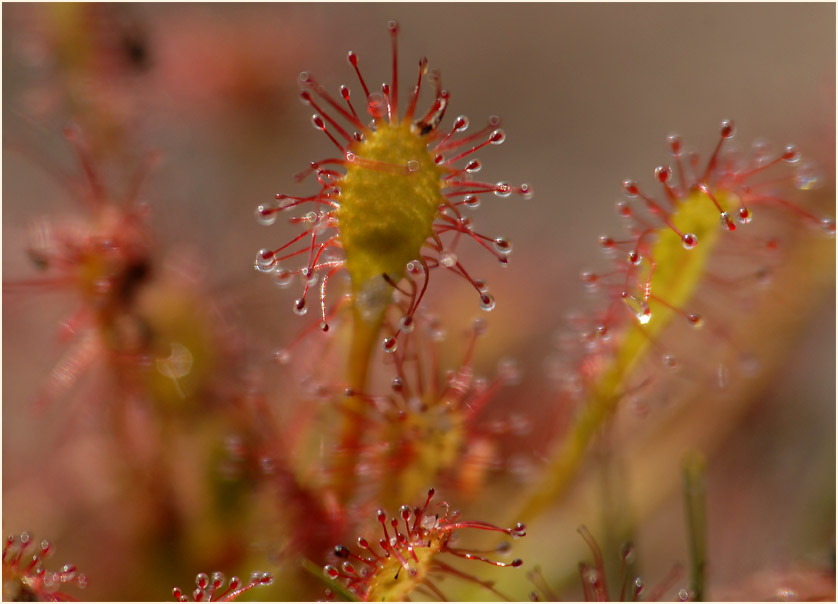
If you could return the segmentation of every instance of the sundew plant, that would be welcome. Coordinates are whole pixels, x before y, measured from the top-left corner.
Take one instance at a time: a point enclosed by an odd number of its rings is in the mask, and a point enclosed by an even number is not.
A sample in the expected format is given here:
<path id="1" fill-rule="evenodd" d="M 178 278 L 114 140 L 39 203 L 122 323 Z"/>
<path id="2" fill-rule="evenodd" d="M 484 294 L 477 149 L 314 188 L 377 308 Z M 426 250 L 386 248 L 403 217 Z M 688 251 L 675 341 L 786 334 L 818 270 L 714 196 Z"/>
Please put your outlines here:
<path id="1" fill-rule="evenodd" d="M 10 600 L 292 601 L 329 600 L 835 600 L 835 6 L 830 4 L 66 4 L 3 5 L 3 598 Z"/>

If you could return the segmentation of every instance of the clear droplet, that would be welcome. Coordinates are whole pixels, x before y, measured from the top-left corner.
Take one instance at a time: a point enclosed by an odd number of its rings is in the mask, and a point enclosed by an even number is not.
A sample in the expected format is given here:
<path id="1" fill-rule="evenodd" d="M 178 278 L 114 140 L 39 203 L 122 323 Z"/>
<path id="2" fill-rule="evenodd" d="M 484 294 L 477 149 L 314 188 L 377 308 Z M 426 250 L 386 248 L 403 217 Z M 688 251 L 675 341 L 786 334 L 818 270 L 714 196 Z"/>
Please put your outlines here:
<path id="1" fill-rule="evenodd" d="M 308 310 L 306 303 L 305 298 L 301 298 L 294 301 L 293 310 L 295 314 L 302 316 L 306 314 Z"/>
<path id="2" fill-rule="evenodd" d="M 697 236 L 692 233 L 687 233 L 682 236 L 682 245 L 685 249 L 690 250 L 695 248 L 697 244 Z"/>
<path id="3" fill-rule="evenodd" d="M 629 308 L 635 316 L 640 324 L 648 324 L 652 317 L 652 314 L 647 302 L 636 297 L 624 293 L 622 297 L 623 301 Z"/>
<path id="4" fill-rule="evenodd" d="M 794 183 L 796 187 L 801 190 L 810 190 L 815 188 L 819 185 L 821 178 L 819 171 L 815 164 L 810 162 L 806 162 L 799 165 L 795 170 Z"/>
<path id="5" fill-rule="evenodd" d="M 519 193 L 522 198 L 526 200 L 532 199 L 534 195 L 533 187 L 527 183 L 522 183 L 519 188 Z"/>
<path id="6" fill-rule="evenodd" d="M 254 265 L 255 269 L 260 272 L 270 272 L 273 268 L 275 262 L 272 251 L 265 249 L 261 249 L 257 253 Z"/>
<path id="7" fill-rule="evenodd" d="M 474 209 L 478 208 L 480 205 L 480 200 L 478 196 L 471 194 L 464 196 L 463 201 L 464 205 L 469 208 Z"/>
<path id="8" fill-rule="evenodd" d="M 256 218 L 259 223 L 265 226 L 269 226 L 275 223 L 277 218 L 277 212 L 278 208 L 276 203 L 265 203 L 257 206 L 254 213 Z"/>
<path id="9" fill-rule="evenodd" d="M 508 240 L 502 237 L 498 237 L 493 241 L 493 246 L 497 252 L 504 255 L 509 254 L 512 250 L 512 243 Z"/>
<path id="10" fill-rule="evenodd" d="M 382 347 L 385 352 L 389 354 L 396 352 L 398 348 L 397 340 L 392 337 L 388 337 L 383 340 Z"/>
<path id="11" fill-rule="evenodd" d="M 277 265 L 274 270 L 272 278 L 273 278 L 274 282 L 278 287 L 283 288 L 287 287 L 291 283 L 293 276 L 291 272 Z"/>
<path id="12" fill-rule="evenodd" d="M 799 162 L 801 155 L 798 149 L 795 145 L 788 145 L 785 149 L 782 158 L 785 161 L 793 164 Z"/>
<path id="13" fill-rule="evenodd" d="M 721 212 L 720 217 L 720 223 L 722 227 L 730 231 L 735 231 L 736 227 L 735 224 L 727 212 Z"/>
<path id="14" fill-rule="evenodd" d="M 490 311 L 494 309 L 496 304 L 494 297 L 489 293 L 485 292 L 480 295 L 480 308 L 486 311 Z"/>
<path id="15" fill-rule="evenodd" d="M 457 263 L 458 259 L 455 253 L 450 251 L 444 251 L 440 254 L 439 261 L 441 266 L 448 268 L 454 267 Z"/>
<path id="16" fill-rule="evenodd" d="M 496 196 L 501 197 L 509 197 L 513 190 L 512 186 L 506 182 L 498 182 L 495 187 L 494 192 Z"/>
<path id="17" fill-rule="evenodd" d="M 493 131 L 489 139 L 492 144 L 498 145 L 503 143 L 506 139 L 505 133 L 502 129 L 498 129 Z"/>
<path id="18" fill-rule="evenodd" d="M 398 323 L 398 329 L 403 332 L 408 333 L 412 333 L 415 329 L 415 321 L 412 315 L 406 315 L 401 317 Z"/>
<path id="19" fill-rule="evenodd" d="M 752 221 L 753 217 L 752 211 L 748 208 L 743 206 L 739 208 L 737 217 L 738 221 L 742 224 L 748 224 Z"/>

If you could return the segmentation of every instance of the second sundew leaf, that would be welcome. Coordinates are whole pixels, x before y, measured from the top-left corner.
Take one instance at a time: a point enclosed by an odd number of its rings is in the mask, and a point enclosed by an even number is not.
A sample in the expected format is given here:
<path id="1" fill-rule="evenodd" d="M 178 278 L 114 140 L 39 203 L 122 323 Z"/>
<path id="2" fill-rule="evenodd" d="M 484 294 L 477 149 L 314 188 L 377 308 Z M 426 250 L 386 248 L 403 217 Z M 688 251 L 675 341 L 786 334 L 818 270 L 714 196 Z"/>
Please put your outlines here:
<path id="1" fill-rule="evenodd" d="M 782 186 L 799 185 L 800 178 L 794 173 L 785 178 L 764 177 L 766 171 L 781 164 L 799 164 L 800 154 L 792 145 L 773 158 L 755 153 L 752 157 L 724 156 L 720 152 L 726 139 L 733 137 L 733 123 L 722 122 L 720 141 L 701 172 L 697 156 L 691 156 L 689 165 L 684 161 L 681 140 L 676 136 L 669 137 L 675 168 L 659 167 L 654 171 L 666 197 L 663 204 L 644 194 L 633 180 L 622 184 L 626 195 L 642 202 L 648 212 L 642 217 L 635 217 L 633 208 L 624 202 L 618 204 L 619 215 L 630 220 L 630 235 L 624 242 L 602 236 L 599 244 L 616 259 L 614 269 L 600 275 L 586 272 L 581 275 L 587 286 L 606 292 L 608 305 L 594 314 L 591 328 L 584 327 L 580 337 L 586 348 L 572 370 L 582 388 L 583 405 L 569 432 L 563 436 L 551 458 L 545 480 L 536 487 L 519 515 L 529 520 L 548 505 L 569 485 L 594 435 L 613 413 L 622 398 L 650 378 L 639 373 L 641 367 L 654 367 L 651 357 L 673 322 L 682 320 L 699 328 L 706 320 L 716 322 L 712 333 L 723 338 L 725 314 L 717 304 L 705 305 L 709 319 L 693 311 L 701 303 L 696 294 L 704 287 L 722 293 L 720 284 L 732 282 L 728 275 L 712 275 L 710 258 L 735 249 L 738 257 L 754 243 L 754 261 L 760 266 L 750 279 L 759 280 L 765 255 L 777 247 L 772 237 L 761 244 L 750 234 L 743 241 L 737 231 L 752 222 L 756 206 L 785 212 L 785 217 L 815 226 L 834 237 L 835 223 L 832 217 L 819 217 L 784 196 Z M 661 360 L 673 367 L 675 361 L 666 353 Z M 736 238 L 746 245 L 735 248 L 729 244 Z M 693 353 L 693 361 L 700 364 L 701 360 Z"/>
<path id="2" fill-rule="evenodd" d="M 654 262 L 647 290 L 654 294 L 654 298 L 646 301 L 649 314 L 643 322 L 639 320 L 627 330 L 619 346 L 610 370 L 605 373 L 594 388 L 599 397 L 616 398 L 625 387 L 624 377 L 643 361 L 651 342 L 662 333 L 679 312 L 675 309 L 682 308 L 693 297 L 705 273 L 708 259 L 712 254 L 721 232 L 718 215 L 710 209 L 712 205 L 706 194 L 700 191 L 693 191 L 681 200 L 669 218 L 673 226 L 682 233 L 691 235 L 700 243 L 688 248 L 684 246 L 683 237 L 666 225 L 655 230 L 650 255 Z M 727 213 L 734 204 L 734 198 L 728 193 L 721 191 L 713 196 Z M 642 260 L 646 265 L 650 260 Z"/>

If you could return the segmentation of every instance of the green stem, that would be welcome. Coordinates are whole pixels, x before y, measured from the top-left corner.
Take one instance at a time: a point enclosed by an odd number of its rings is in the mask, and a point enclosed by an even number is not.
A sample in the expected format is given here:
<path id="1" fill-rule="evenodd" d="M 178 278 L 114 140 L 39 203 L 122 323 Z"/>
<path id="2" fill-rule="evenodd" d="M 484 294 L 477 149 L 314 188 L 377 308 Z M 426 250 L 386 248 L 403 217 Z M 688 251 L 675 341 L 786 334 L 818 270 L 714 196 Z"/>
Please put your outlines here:
<path id="1" fill-rule="evenodd" d="M 705 581 L 706 557 L 706 516 L 705 493 L 705 462 L 703 456 L 695 450 L 687 454 L 682 464 L 684 497 L 688 536 L 690 579 L 690 590 L 694 601 L 705 601 L 707 597 Z"/>
<path id="2" fill-rule="evenodd" d="M 346 502 L 351 497 L 355 482 L 355 474 L 359 452 L 366 426 L 366 417 L 367 403 L 359 396 L 347 396 L 342 402 L 342 418 L 339 436 L 339 446 L 333 471 L 333 484 L 339 500 Z M 366 391 L 370 363 L 379 336 L 384 313 L 371 322 L 366 320 L 356 308 L 353 314 L 353 327 L 347 371 L 347 386 L 357 393 L 362 393 Z"/>

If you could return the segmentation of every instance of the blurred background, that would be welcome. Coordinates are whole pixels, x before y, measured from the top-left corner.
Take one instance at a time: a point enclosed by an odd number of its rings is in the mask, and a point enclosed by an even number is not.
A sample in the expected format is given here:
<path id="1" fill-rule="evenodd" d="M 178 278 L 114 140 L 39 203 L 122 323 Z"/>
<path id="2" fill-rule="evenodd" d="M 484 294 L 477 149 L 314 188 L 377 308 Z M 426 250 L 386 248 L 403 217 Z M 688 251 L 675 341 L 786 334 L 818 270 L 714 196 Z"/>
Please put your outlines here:
<path id="1" fill-rule="evenodd" d="M 310 126 L 311 109 L 298 102 L 297 74 L 309 70 L 334 94 L 341 83 L 360 90 L 345 53 L 354 50 L 369 83 L 390 81 L 389 19 L 400 21 L 400 75 L 413 85 L 418 58 L 426 55 L 452 96 L 444 124 L 465 113 L 478 128 L 489 115 L 501 115 L 508 140 L 479 154 L 487 181 L 527 182 L 536 190 L 533 200 L 487 198 L 473 215 L 481 233 L 512 239 L 515 248 L 507 270 L 474 247 L 467 254 L 471 272 L 487 280 L 498 303 L 476 357 L 479 369 L 490 374 L 501 356 L 515 356 L 523 368 L 522 385 L 505 395 L 534 419 L 553 397 L 548 369 L 566 313 L 589 306 L 578 278 L 580 270 L 602 266 L 596 238 L 621 228 L 614 210 L 624 178 L 633 178 L 653 191 L 653 168 L 670 160 L 665 137 L 674 131 L 705 157 L 717 142 L 721 119 L 735 120 L 735 142 L 746 149 L 756 139 L 795 145 L 821 168 L 818 188 L 799 197 L 818 212 L 835 216 L 835 6 L 831 4 L 235 4 L 3 4 L 3 283 L 28 279 L 36 274 L 22 241 L 29 225 L 40 217 L 84 214 L 62 175 L 80 171 L 61 130 L 71 122 L 81 127 L 108 190 L 124 196 L 145 153 L 157 151 L 160 160 L 143 181 L 140 198 L 149 203 L 154 255 L 160 262 L 187 265 L 203 298 L 223 298 L 245 352 L 239 366 L 282 384 L 271 355 L 295 337 L 304 323 L 291 312 L 296 289 L 282 290 L 252 268 L 257 249 L 279 246 L 295 231 L 289 225 L 259 226 L 252 212 L 276 193 L 312 194 L 313 182 L 295 183 L 293 175 L 333 151 L 330 142 Z M 697 419 L 696 433 L 717 432 L 708 466 L 707 505 L 712 594 L 771 599 L 774 575 L 749 582 L 755 573 L 806 565 L 835 567 L 835 269 L 834 254 L 802 268 L 806 308 L 778 333 L 786 356 L 757 385 L 750 385 L 734 427 L 714 428 L 713 418 Z M 117 463 L 108 454 L 95 373 L 36 415 L 31 405 L 62 354 L 57 327 L 77 306 L 70 293 L 3 287 L 3 527 L 7 534 L 28 530 L 59 545 L 55 565 L 71 560 L 88 574 L 90 599 L 164 599 L 175 583 L 189 587 L 195 572 L 226 569 L 196 567 L 192 560 L 167 561 L 170 570 L 145 571 L 131 527 L 126 529 L 125 485 L 112 480 Z M 660 479 L 669 486 L 641 511 L 635 538 L 651 581 L 687 555 L 678 476 Z M 480 313 L 476 298 L 463 283 L 441 277 L 428 302 L 455 333 Z M 565 511 L 566 519 L 526 538 L 543 543 L 531 555 L 578 560 L 589 555 L 574 527 L 585 520 Z M 253 570 L 274 570 L 251 520 L 230 523 L 248 554 L 229 557 Z M 503 523 L 490 510 L 515 507 L 490 488 L 487 500 L 472 505 L 481 520 Z M 313 592 L 287 589 L 270 597 L 310 598 Z M 531 589 L 525 582 L 507 589 L 514 599 L 523 599 Z M 184 443 L 173 455 L 188 458 L 194 450 Z M 184 486 L 186 507 L 196 495 Z M 549 576 L 557 587 L 562 571 Z"/>

